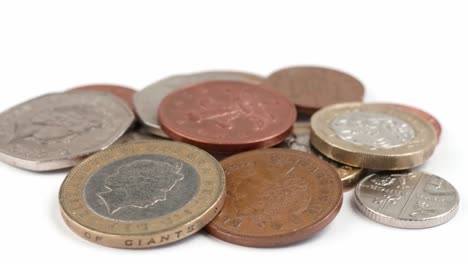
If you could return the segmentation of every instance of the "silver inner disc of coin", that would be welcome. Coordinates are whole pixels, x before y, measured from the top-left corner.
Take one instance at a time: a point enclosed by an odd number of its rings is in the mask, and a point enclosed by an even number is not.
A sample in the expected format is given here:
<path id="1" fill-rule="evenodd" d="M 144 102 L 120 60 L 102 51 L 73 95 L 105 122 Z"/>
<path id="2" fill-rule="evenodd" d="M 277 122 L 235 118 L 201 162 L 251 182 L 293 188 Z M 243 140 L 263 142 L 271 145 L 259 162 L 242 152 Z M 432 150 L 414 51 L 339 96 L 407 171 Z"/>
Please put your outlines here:
<path id="1" fill-rule="evenodd" d="M 344 141 L 356 145 L 365 146 L 372 150 L 387 149 L 401 146 L 410 143 L 415 137 L 416 133 L 411 125 L 397 117 L 378 112 L 362 111 L 356 112 L 346 112 L 339 115 L 331 122 L 331 127 L 338 137 Z"/>
<path id="2" fill-rule="evenodd" d="M 190 201 L 199 190 L 200 178 L 196 170 L 189 164 L 173 157 L 162 155 L 149 154 L 134 156 L 111 162 L 94 173 L 88 180 L 84 189 L 84 196 L 88 207 L 99 215 L 113 220 L 130 221 L 136 221 L 154 219 L 180 209 Z"/>
<path id="3" fill-rule="evenodd" d="M 392 226 L 407 228 L 422 228 L 434 226 L 447 222 L 454 216 L 457 210 L 459 201 L 458 193 L 452 185 L 440 177 L 422 172 L 406 171 L 408 172 L 383 172 L 370 175 L 364 179 L 356 186 L 355 193 L 356 204 L 365 215 L 378 222 Z"/>

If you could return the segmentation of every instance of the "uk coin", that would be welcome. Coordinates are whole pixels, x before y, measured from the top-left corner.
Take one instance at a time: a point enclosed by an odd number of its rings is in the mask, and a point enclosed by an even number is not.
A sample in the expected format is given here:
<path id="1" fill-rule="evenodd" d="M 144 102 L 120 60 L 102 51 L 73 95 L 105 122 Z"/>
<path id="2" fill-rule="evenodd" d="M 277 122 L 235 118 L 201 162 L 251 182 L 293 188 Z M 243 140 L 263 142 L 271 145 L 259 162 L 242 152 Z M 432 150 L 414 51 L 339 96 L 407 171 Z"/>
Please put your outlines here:
<path id="1" fill-rule="evenodd" d="M 159 109 L 159 119 L 162 129 L 171 139 L 188 143 L 195 145 L 210 152 L 223 153 L 232 153 L 259 148 L 266 148 L 278 144 L 288 136 L 296 119 L 296 111 L 294 106 L 287 98 L 276 92 L 260 85 L 236 81 L 210 81 L 208 82 L 200 83 L 175 91 L 168 95 L 161 101 Z"/>
<path id="2" fill-rule="evenodd" d="M 413 113 L 398 107 L 385 104 L 344 103 L 327 107 L 314 114 L 311 119 L 311 142 L 313 146 L 326 156 L 339 162 L 352 166 L 380 170 L 400 170 L 415 167 L 425 162 L 432 154 L 437 142 L 436 130 L 428 121 Z"/>
<path id="3" fill-rule="evenodd" d="M 360 211 L 369 218 L 377 222 L 394 227 L 407 228 L 426 228 L 444 224 L 454 217 L 458 209 L 459 199 L 458 193 L 452 185 L 440 177 L 427 173 L 419 171 L 405 171 L 401 172 L 381 172 L 370 175 L 364 179 L 356 186 L 355 193 L 355 202 Z"/>
<path id="4" fill-rule="evenodd" d="M 324 156 L 310 144 L 310 123 L 306 126 L 301 123 L 296 123 L 293 132 L 277 147 L 301 151 L 312 154 L 325 161 L 329 164 L 335 169 L 339 176 L 342 182 L 343 186 L 346 191 L 351 189 L 359 180 L 363 174 L 364 169 L 353 167 L 339 163 Z"/>
<path id="5" fill-rule="evenodd" d="M 307 239 L 330 223 L 338 213 L 342 203 L 342 184 L 335 170 L 325 162 L 312 155 L 292 150 L 275 148 L 241 153 L 230 157 L 221 162 L 225 172 L 227 181 L 226 186 L 227 193 L 224 207 L 219 214 L 206 228 L 211 235 L 228 242 L 246 246 L 263 247 L 282 246 Z"/>
<path id="6" fill-rule="evenodd" d="M 438 141 L 439 141 L 441 133 L 442 133 L 442 127 L 439 121 L 432 115 L 427 112 L 417 108 L 411 106 L 399 104 L 392 103 L 389 105 L 392 105 L 403 108 L 404 109 L 414 113 L 420 116 L 428 121 L 433 125 L 436 130 L 437 136 Z"/>
<path id="7" fill-rule="evenodd" d="M 94 91 L 109 92 L 113 94 L 125 102 L 129 108 L 133 111 L 135 111 L 135 108 L 133 102 L 133 96 L 136 91 L 135 90 L 131 88 L 118 85 L 99 84 L 95 84 L 93 85 L 88 85 L 76 87 L 67 91 L 67 92 L 72 91 Z"/>
<path id="8" fill-rule="evenodd" d="M 109 146 L 117 140 L 130 126 L 134 120 L 134 116 L 131 110 L 118 98 L 108 93 L 85 91 L 81 92 L 48 94 L 20 104 L 0 114 L 0 159 L 5 162 L 17 167 L 37 171 L 45 171 L 70 167 L 74 165 L 84 157 Z"/>
<path id="9" fill-rule="evenodd" d="M 318 67 L 291 67 L 276 71 L 266 78 L 264 83 L 289 97 L 296 105 L 298 111 L 310 114 L 325 106 L 338 103 L 357 101 L 362 101 L 364 94 L 364 87 L 360 81 L 345 73 L 330 69 Z"/>
<path id="10" fill-rule="evenodd" d="M 159 136 L 167 137 L 160 127 L 157 110 L 162 99 L 171 92 L 179 88 L 181 88 L 198 83 L 213 80 L 227 80 L 242 81 L 252 83 L 258 83 L 262 81 L 262 77 L 249 73 L 226 71 L 213 71 L 209 72 L 201 72 L 190 74 L 172 76 L 156 82 L 148 86 L 134 95 L 134 102 L 137 114 L 141 121 L 147 128 L 150 132 Z"/>
<path id="11" fill-rule="evenodd" d="M 131 131 L 128 131 L 113 144 L 114 145 L 124 144 L 129 143 L 140 141 L 149 140 L 156 140 L 157 138 L 153 136 L 143 133 L 145 132 L 139 131 L 129 130 Z"/>
<path id="12" fill-rule="evenodd" d="M 124 144 L 116 146 L 104 151 L 94 154 L 72 169 L 61 186 L 59 198 L 63 217 L 68 226 L 77 234 L 86 240 L 106 246 L 122 248 L 146 248 L 159 246 L 177 241 L 193 234 L 202 228 L 213 219 L 223 205 L 225 193 L 225 179 L 222 167 L 214 158 L 204 151 L 186 144 L 161 140 L 151 140 Z"/>

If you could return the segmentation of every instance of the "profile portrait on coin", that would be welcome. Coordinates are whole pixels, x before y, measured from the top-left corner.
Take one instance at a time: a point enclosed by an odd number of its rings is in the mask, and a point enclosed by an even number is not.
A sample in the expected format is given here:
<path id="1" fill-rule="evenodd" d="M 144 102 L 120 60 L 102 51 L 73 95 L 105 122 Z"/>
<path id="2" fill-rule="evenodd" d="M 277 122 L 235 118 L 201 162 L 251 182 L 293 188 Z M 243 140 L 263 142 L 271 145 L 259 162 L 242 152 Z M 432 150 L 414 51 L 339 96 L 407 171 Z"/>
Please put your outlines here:
<path id="1" fill-rule="evenodd" d="M 185 178 L 181 171 L 183 163 L 171 164 L 167 162 L 161 162 L 150 160 L 136 160 L 120 167 L 112 174 L 105 179 L 104 183 L 108 191 L 97 193 L 97 195 L 105 203 L 110 215 L 125 207 L 145 208 L 161 201 L 165 201 L 168 192 L 179 182 Z"/>

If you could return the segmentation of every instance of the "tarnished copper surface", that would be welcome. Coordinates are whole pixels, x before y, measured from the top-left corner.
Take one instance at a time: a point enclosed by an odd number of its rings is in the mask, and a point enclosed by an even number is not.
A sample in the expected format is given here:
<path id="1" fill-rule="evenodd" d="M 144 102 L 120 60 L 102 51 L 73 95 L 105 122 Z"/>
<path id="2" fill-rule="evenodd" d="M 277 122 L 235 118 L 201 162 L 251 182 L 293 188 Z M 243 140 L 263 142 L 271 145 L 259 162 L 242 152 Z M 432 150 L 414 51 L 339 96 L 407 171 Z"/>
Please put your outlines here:
<path id="1" fill-rule="evenodd" d="M 325 106 L 337 103 L 356 101 L 362 101 L 364 94 L 364 87 L 360 81 L 345 73 L 330 69 L 318 67 L 290 67 L 274 72 L 265 80 L 264 84 L 282 93 L 291 99 L 296 105 L 298 111 L 310 114 Z"/>
<path id="2" fill-rule="evenodd" d="M 128 87 L 121 86 L 117 85 L 97 84 L 93 84 L 95 85 L 89 85 L 81 86 L 67 90 L 70 91 L 79 91 L 83 90 L 92 91 L 96 91 L 109 92 L 120 98 L 122 100 L 128 105 L 133 112 L 135 112 L 135 108 L 133 102 L 133 96 L 136 91 L 135 90 Z"/>
<path id="3" fill-rule="evenodd" d="M 224 206 L 220 213 L 207 227 L 209 233 L 225 241 L 246 246 L 263 247 L 281 246 L 307 239 L 330 223 L 339 211 L 342 203 L 342 185 L 337 173 L 331 166 L 324 161 L 312 155 L 294 150 L 282 149 L 266 149 L 242 153 L 226 158 L 221 162 L 226 175 L 226 188 L 227 194 Z"/>
<path id="4" fill-rule="evenodd" d="M 221 153 L 233 153 L 253 149 L 270 147 L 279 143 L 289 135 L 296 118 L 296 111 L 294 105 L 284 96 L 268 88 L 257 84 L 234 81 L 208 81 L 177 90 L 167 96 L 161 101 L 159 109 L 159 121 L 163 130 L 171 139 L 192 144 L 210 152 Z"/>

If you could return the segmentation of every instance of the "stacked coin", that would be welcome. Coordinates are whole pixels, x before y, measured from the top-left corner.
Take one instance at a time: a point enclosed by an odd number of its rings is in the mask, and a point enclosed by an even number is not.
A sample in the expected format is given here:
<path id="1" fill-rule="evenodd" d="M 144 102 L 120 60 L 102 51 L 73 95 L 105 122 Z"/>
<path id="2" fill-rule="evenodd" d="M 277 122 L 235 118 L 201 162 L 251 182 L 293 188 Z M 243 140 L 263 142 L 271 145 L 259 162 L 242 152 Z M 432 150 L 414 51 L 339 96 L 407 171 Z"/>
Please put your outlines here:
<path id="1" fill-rule="evenodd" d="M 343 190 L 350 190 L 357 184 L 354 197 L 357 207 L 368 217 L 383 224 L 405 228 L 425 228 L 448 222 L 456 213 L 459 199 L 456 190 L 442 178 L 413 169 L 428 160 L 440 139 L 441 125 L 431 114 L 409 106 L 387 103 L 375 104 L 363 103 L 364 85 L 355 78 L 337 70 L 317 67 L 292 67 L 276 71 L 266 78 L 250 73 L 227 71 L 217 71 L 175 75 L 156 82 L 137 92 L 131 88 L 114 85 L 88 85 L 70 89 L 62 93 L 44 95 L 14 107 L 0 114 L 0 159 L 14 166 L 30 170 L 43 171 L 73 167 L 61 186 L 59 198 L 62 214 L 68 226 L 82 238 L 102 245 L 121 248 L 149 248 L 174 242 L 193 234 L 205 227 L 210 234 L 224 241 L 241 245 L 259 247 L 283 246 L 307 239 L 330 223 L 338 213 L 343 201 Z M 134 112 L 139 122 L 134 123 Z"/>

